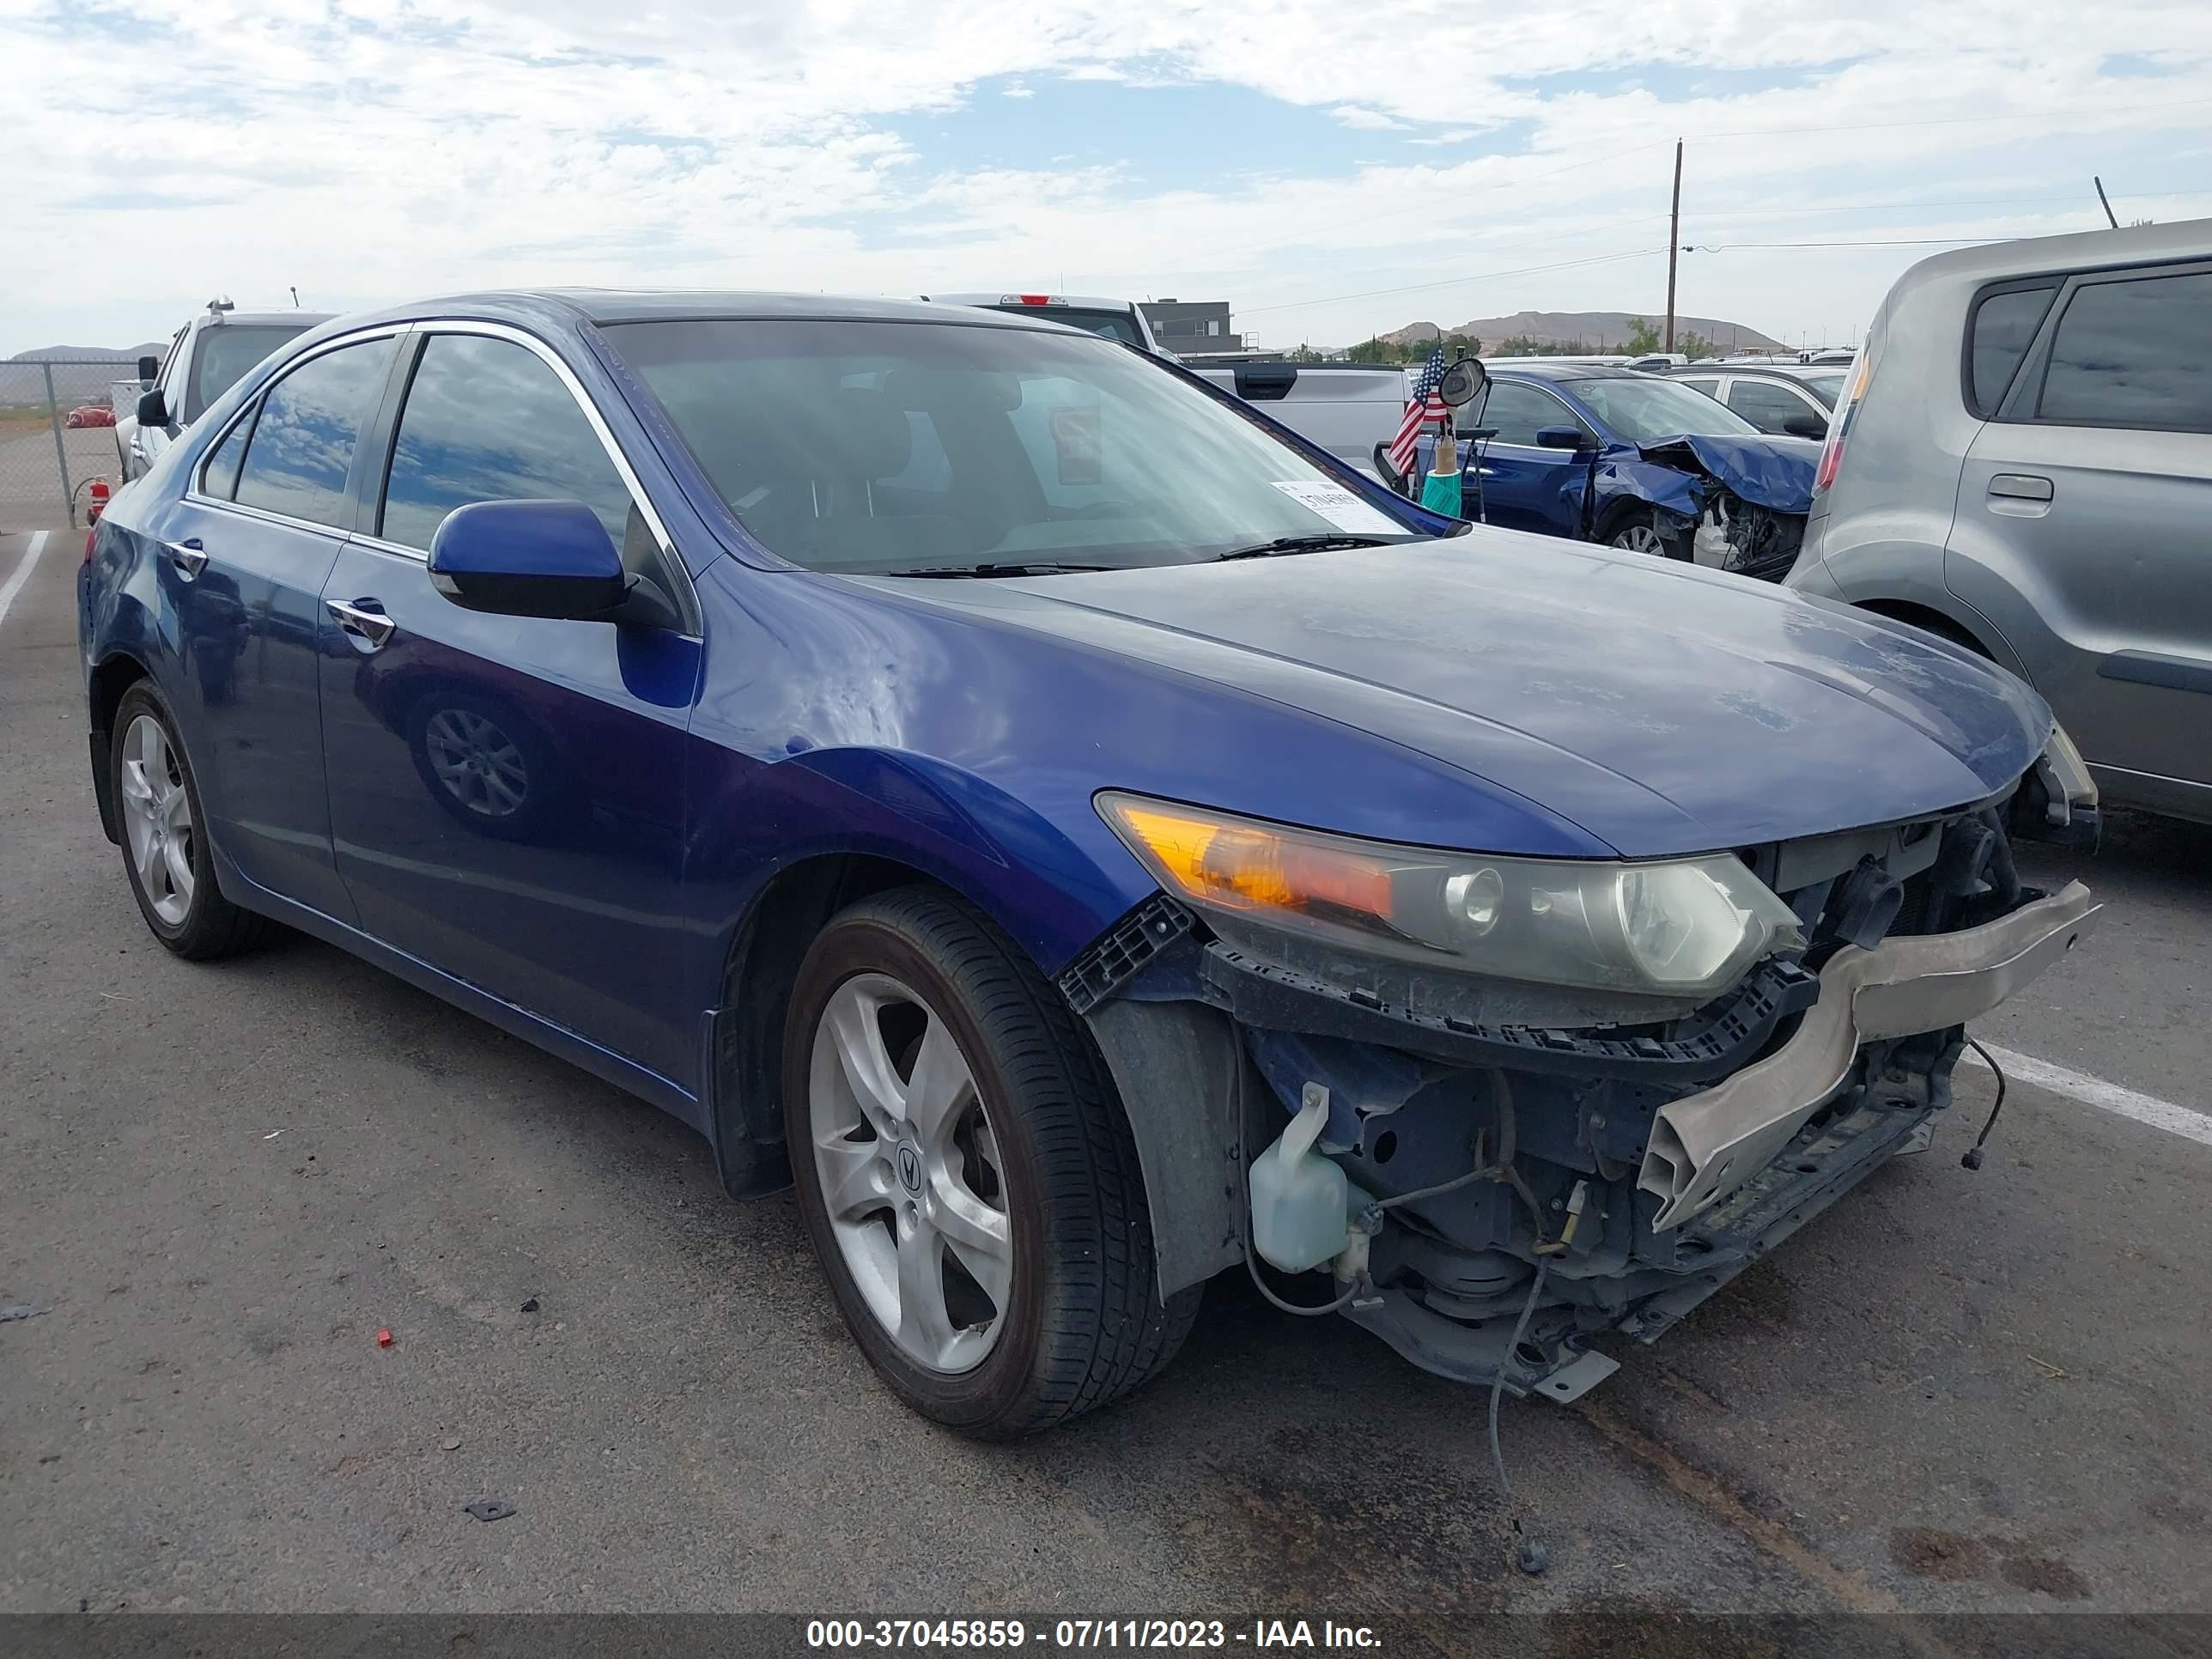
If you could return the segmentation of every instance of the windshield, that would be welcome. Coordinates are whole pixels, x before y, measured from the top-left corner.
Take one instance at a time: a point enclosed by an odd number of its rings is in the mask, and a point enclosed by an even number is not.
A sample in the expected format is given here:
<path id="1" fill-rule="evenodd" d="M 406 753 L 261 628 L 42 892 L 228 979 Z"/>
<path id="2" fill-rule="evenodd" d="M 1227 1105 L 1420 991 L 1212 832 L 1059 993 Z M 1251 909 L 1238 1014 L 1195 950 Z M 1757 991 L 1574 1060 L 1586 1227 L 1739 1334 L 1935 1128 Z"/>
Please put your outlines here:
<path id="1" fill-rule="evenodd" d="M 1196 562 L 1279 538 L 1346 534 L 1405 540 L 1425 538 L 1156 361 L 1103 341 L 1047 331 L 991 325 L 829 320 L 699 320 L 609 325 L 605 334 L 659 398 L 709 480 L 744 527 L 777 555 L 814 569 L 877 573 L 1028 562 L 1124 567 Z"/>
<path id="2" fill-rule="evenodd" d="M 1601 423 L 1630 442 L 1644 445 L 1681 435 L 1758 435 L 1759 429 L 1707 395 L 1671 380 L 1626 375 L 1617 378 L 1592 378 L 1571 382 L 1567 390 L 1595 412 Z"/>
<path id="3" fill-rule="evenodd" d="M 204 329 L 197 346 L 192 380 L 182 415 L 183 422 L 190 422 L 231 387 L 244 374 L 279 346 L 304 332 L 312 325 L 303 322 L 298 325 L 222 325 Z"/>
<path id="4" fill-rule="evenodd" d="M 1144 344 L 1131 312 L 1125 310 L 1091 309 L 1062 305 L 1027 306 L 1017 304 L 1000 304 L 984 307 L 1008 313 L 1027 316 L 1079 329 L 1140 349 Z"/>

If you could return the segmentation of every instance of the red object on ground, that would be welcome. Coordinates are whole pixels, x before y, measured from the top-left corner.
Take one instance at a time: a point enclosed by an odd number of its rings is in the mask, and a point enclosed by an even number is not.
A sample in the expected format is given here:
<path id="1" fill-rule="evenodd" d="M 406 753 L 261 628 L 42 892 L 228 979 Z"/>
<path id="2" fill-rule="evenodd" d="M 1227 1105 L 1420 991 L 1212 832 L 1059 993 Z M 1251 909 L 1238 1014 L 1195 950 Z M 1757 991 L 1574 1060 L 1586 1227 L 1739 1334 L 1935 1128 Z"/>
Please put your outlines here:
<path id="1" fill-rule="evenodd" d="M 112 427 L 115 422 L 115 415 L 112 408 L 100 405 L 87 404 L 73 409 L 64 421 L 66 428 L 76 429 L 100 427 Z"/>
<path id="2" fill-rule="evenodd" d="M 376 1340 L 379 1346 L 387 1348 L 392 1345 L 393 1338 L 392 1331 L 388 1328 L 380 1328 L 376 1334 Z"/>

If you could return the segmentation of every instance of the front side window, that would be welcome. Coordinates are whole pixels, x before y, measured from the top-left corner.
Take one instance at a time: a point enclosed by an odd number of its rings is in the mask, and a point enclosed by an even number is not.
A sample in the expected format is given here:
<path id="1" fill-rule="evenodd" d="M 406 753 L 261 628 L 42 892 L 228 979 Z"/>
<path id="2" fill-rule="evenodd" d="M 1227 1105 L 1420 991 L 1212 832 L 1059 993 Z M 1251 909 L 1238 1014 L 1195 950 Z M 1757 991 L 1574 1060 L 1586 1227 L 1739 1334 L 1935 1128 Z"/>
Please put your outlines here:
<path id="1" fill-rule="evenodd" d="M 1602 423 L 1631 443 L 1649 444 L 1685 435 L 1740 435 L 1757 434 L 1758 428 L 1717 402 L 1669 380 L 1628 374 L 1617 378 L 1597 377 L 1575 381 L 1575 392 Z"/>
<path id="2" fill-rule="evenodd" d="M 2212 433 L 2212 271 L 2092 283 L 2078 289 L 2058 321 L 2037 413 L 2044 421 L 2073 424 Z"/>
<path id="3" fill-rule="evenodd" d="M 277 380 L 265 395 L 239 473 L 234 499 L 240 503 L 335 527 L 351 527 L 345 489 L 360 431 L 374 414 L 389 367 L 394 342 L 388 338 L 349 345 L 310 359 Z"/>
<path id="4" fill-rule="evenodd" d="M 280 346 L 307 331 L 304 325 L 225 325 L 204 329 L 198 344 L 191 379 L 180 419 L 187 423 L 194 420 L 233 386 L 249 370 Z"/>
<path id="5" fill-rule="evenodd" d="M 1540 388 L 1523 383 L 1493 380 L 1489 383 L 1486 403 L 1476 425 L 1495 429 L 1494 443 L 1533 447 L 1537 446 L 1537 433 L 1543 428 L 1584 425 L 1565 403 Z"/>
<path id="6" fill-rule="evenodd" d="M 605 334 L 658 398 L 708 477 L 744 528 L 775 554 L 812 568 L 859 573 L 963 568 L 991 562 L 1126 566 L 1190 562 L 1280 538 L 1346 533 L 1417 540 L 1421 536 L 1241 415 L 1152 360 L 1107 342 L 1029 328 L 866 321 L 708 319 L 607 325 Z"/>
<path id="7" fill-rule="evenodd" d="M 1764 432 L 1778 434 L 1786 432 L 1785 422 L 1819 416 L 1807 399 L 1790 390 L 1773 384 L 1739 378 L 1731 383 L 1727 399 L 1728 406 Z"/>
<path id="8" fill-rule="evenodd" d="M 619 549 L 629 531 L 632 504 L 628 487 L 571 392 L 550 366 L 530 349 L 514 342 L 484 336 L 438 333 L 428 336 L 410 382 L 386 481 L 379 533 L 385 540 L 426 551 L 445 516 L 465 503 L 507 500 L 577 500 L 592 507 Z"/>
<path id="9" fill-rule="evenodd" d="M 253 422 L 251 411 L 236 421 L 225 437 L 204 463 L 202 477 L 202 492 L 220 500 L 230 500 L 234 496 L 241 462 Z"/>
<path id="10" fill-rule="evenodd" d="M 1976 412 L 1986 416 L 1996 413 L 2039 327 L 2057 287 L 2050 285 L 1987 294 L 1975 307 L 1970 325 L 1971 389 Z"/>

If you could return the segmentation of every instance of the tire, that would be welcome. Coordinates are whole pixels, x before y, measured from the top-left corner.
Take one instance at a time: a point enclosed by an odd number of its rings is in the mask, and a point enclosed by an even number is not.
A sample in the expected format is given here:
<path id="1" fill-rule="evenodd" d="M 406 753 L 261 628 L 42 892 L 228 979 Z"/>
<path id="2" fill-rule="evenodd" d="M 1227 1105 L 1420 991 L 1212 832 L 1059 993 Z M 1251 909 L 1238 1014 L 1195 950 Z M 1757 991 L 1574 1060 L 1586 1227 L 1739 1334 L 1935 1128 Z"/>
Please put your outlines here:
<path id="1" fill-rule="evenodd" d="M 126 877 L 148 927 L 167 950 L 187 960 L 205 961 L 229 956 L 262 943 L 277 931 L 277 923 L 230 902 L 218 890 L 204 807 L 188 757 L 166 702 L 149 683 L 142 680 L 127 690 L 118 705 L 110 746 L 111 783 L 119 823 Z"/>
<path id="2" fill-rule="evenodd" d="M 1671 543 L 1680 541 L 1680 537 L 1670 538 L 1665 532 L 1674 526 L 1670 517 L 1663 517 L 1659 508 L 1637 507 L 1621 512 L 1609 522 L 1603 540 L 1608 547 L 1662 557 L 1687 557 L 1687 552 L 1678 554 L 1670 550 Z"/>
<path id="3" fill-rule="evenodd" d="M 876 896 L 837 915 L 811 945 L 795 979 L 784 1042 L 783 1103 L 798 1203 L 841 1311 L 870 1364 L 907 1405 L 938 1423 L 978 1439 L 1010 1440 L 1054 1426 L 1130 1392 L 1164 1366 L 1181 1346 L 1197 1314 L 1199 1286 L 1159 1303 L 1148 1207 L 1133 1142 L 1103 1060 L 1060 994 L 987 919 L 947 896 L 918 886 Z M 857 1072 L 878 1080 L 864 1103 Z M 825 1189 L 840 1195 L 836 1222 Z"/>

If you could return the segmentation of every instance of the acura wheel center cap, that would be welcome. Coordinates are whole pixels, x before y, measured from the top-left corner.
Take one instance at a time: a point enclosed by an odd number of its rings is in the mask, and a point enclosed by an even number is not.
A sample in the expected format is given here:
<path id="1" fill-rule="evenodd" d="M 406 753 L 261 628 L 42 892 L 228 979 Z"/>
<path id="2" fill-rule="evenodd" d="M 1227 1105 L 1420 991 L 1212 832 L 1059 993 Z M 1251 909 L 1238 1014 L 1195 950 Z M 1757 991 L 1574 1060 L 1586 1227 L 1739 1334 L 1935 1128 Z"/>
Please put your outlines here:
<path id="1" fill-rule="evenodd" d="M 895 1164 L 900 1182 L 910 1192 L 919 1193 L 922 1185 L 922 1163 L 918 1149 L 911 1144 L 901 1144 L 895 1156 Z"/>

